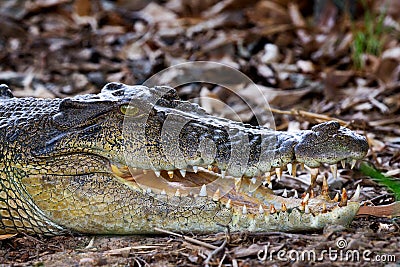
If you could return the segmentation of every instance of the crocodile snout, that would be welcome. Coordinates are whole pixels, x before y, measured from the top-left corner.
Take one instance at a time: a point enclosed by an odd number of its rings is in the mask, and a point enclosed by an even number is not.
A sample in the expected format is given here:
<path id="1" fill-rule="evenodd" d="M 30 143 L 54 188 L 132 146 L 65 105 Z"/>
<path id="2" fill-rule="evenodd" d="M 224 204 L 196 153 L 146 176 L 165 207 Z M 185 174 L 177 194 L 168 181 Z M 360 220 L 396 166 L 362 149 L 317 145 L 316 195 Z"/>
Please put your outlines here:
<path id="1" fill-rule="evenodd" d="M 340 126 L 338 122 L 331 121 L 331 122 L 322 123 L 314 127 L 309 131 L 303 132 L 298 144 L 294 148 L 296 160 L 311 167 L 318 167 L 323 163 L 334 164 L 340 161 L 345 160 L 349 161 L 362 159 L 367 154 L 369 147 L 366 137 L 358 134 L 346 128 Z"/>

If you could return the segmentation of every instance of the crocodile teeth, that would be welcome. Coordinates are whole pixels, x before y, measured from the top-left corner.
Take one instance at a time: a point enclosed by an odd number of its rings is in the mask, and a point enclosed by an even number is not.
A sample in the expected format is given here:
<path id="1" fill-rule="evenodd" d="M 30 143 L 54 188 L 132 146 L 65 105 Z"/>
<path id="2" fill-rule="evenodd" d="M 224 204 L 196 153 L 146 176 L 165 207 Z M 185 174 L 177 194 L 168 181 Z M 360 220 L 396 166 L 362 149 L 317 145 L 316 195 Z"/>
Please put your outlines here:
<path id="1" fill-rule="evenodd" d="M 212 171 L 213 170 L 213 166 L 212 165 L 208 165 L 207 169 L 209 170 L 207 171 Z"/>
<path id="2" fill-rule="evenodd" d="M 272 183 L 270 183 L 269 185 L 268 183 L 268 188 L 271 189 L 272 189 Z"/>
<path id="3" fill-rule="evenodd" d="M 221 177 L 224 178 L 226 177 L 226 170 L 221 170 Z"/>
<path id="4" fill-rule="evenodd" d="M 242 185 L 241 180 L 242 182 L 241 178 L 235 178 L 235 188 L 236 192 L 239 192 L 241 187 L 241 183 Z"/>
<path id="5" fill-rule="evenodd" d="M 161 195 L 166 195 L 166 191 L 164 189 L 161 191 Z"/>
<path id="6" fill-rule="evenodd" d="M 311 177 L 311 186 L 313 186 L 314 185 L 318 175 L 319 171 L 319 169 L 317 168 L 312 168 L 310 169 Z"/>
<path id="7" fill-rule="evenodd" d="M 176 198 L 177 197 L 180 197 L 181 196 L 180 191 L 178 188 L 175 193 Z"/>
<path id="8" fill-rule="evenodd" d="M 310 212 L 309 206 L 306 204 L 304 208 L 304 212 L 307 214 L 311 213 Z"/>
<path id="9" fill-rule="evenodd" d="M 281 206 L 281 210 L 284 212 L 287 211 L 287 207 L 286 207 L 285 203 L 282 202 Z"/>
<path id="10" fill-rule="evenodd" d="M 252 184 L 256 184 L 257 180 L 257 178 L 255 177 L 251 178 L 250 180 Z"/>
<path id="11" fill-rule="evenodd" d="M 296 198 L 298 198 L 298 193 L 296 189 L 294 189 L 294 193 L 293 197 Z"/>
<path id="12" fill-rule="evenodd" d="M 306 205 L 307 204 L 310 197 L 310 195 L 311 194 L 307 193 L 301 203 L 302 205 Z"/>
<path id="13" fill-rule="evenodd" d="M 329 188 L 327 180 L 325 176 L 323 178 L 323 182 L 321 192 L 322 190 L 321 194 L 325 196 L 328 196 L 329 194 Z"/>
<path id="14" fill-rule="evenodd" d="M 160 177 L 161 173 L 160 171 L 156 170 L 154 170 L 155 175 L 158 177 Z"/>
<path id="15" fill-rule="evenodd" d="M 261 204 L 259 206 L 259 214 L 263 214 L 264 212 L 264 210 Z"/>
<path id="16" fill-rule="evenodd" d="M 186 170 L 182 169 L 179 170 L 181 175 L 183 176 L 181 177 L 185 177 L 186 175 Z"/>
<path id="17" fill-rule="evenodd" d="M 347 206 L 348 196 L 347 197 L 347 192 L 345 188 L 343 188 L 342 191 L 341 200 L 339 204 L 340 207 Z"/>
<path id="18" fill-rule="evenodd" d="M 351 163 L 351 169 L 353 169 L 357 162 L 356 158 L 355 160 L 354 158 Z"/>
<path id="19" fill-rule="evenodd" d="M 230 209 L 231 207 L 231 199 L 228 199 L 227 203 L 226 204 L 226 208 Z"/>
<path id="20" fill-rule="evenodd" d="M 337 164 L 332 164 L 334 165 L 330 165 L 330 169 L 332 173 L 334 179 L 337 179 Z"/>
<path id="21" fill-rule="evenodd" d="M 346 167 L 346 163 L 345 160 L 341 160 L 341 164 L 342 168 L 345 168 Z"/>
<path id="22" fill-rule="evenodd" d="M 271 184 L 271 173 L 270 172 L 266 172 L 265 175 L 265 181 L 268 183 L 266 184 Z"/>
<path id="23" fill-rule="evenodd" d="M 338 202 L 339 200 L 339 193 L 336 193 L 335 197 L 333 199 L 334 202 Z"/>
<path id="24" fill-rule="evenodd" d="M 147 170 L 143 169 L 142 172 L 143 170 L 143 174 L 147 174 Z"/>
<path id="25" fill-rule="evenodd" d="M 282 198 L 283 197 L 287 198 L 287 192 L 286 188 L 285 188 L 282 194 Z"/>
<path id="26" fill-rule="evenodd" d="M 276 210 L 273 204 L 271 204 L 270 209 L 270 213 L 272 214 L 276 212 Z"/>
<path id="27" fill-rule="evenodd" d="M 207 195 L 207 191 L 206 186 L 207 185 L 203 184 L 200 191 L 199 196 L 202 197 L 206 197 Z"/>
<path id="28" fill-rule="evenodd" d="M 288 171 L 291 176 L 296 177 L 297 168 L 297 164 L 295 163 L 291 163 L 287 164 Z"/>
<path id="29" fill-rule="evenodd" d="M 353 196 L 350 200 L 351 201 L 355 201 L 353 202 L 359 201 L 361 190 L 361 188 L 359 184 L 358 183 L 357 188 Z"/>
<path id="30" fill-rule="evenodd" d="M 292 176 L 292 167 L 293 167 L 291 163 L 288 163 L 287 166 L 287 170 L 290 176 L 291 174 Z"/>
<path id="31" fill-rule="evenodd" d="M 195 174 L 196 173 L 198 172 L 198 166 L 193 166 L 192 168 Z"/>
<path id="32" fill-rule="evenodd" d="M 168 175 L 170 178 L 171 180 L 174 176 L 174 171 L 168 171 Z"/>
<path id="33" fill-rule="evenodd" d="M 242 212 L 243 215 L 247 214 L 247 209 L 246 205 L 243 205 Z"/>
<path id="34" fill-rule="evenodd" d="M 212 199 L 214 200 L 212 201 L 218 201 L 220 198 L 220 192 L 219 187 L 215 192 Z"/>
<path id="35" fill-rule="evenodd" d="M 275 170 L 277 178 L 277 181 L 280 181 L 282 174 L 282 168 L 276 168 Z"/>
<path id="36" fill-rule="evenodd" d="M 147 188 L 146 193 L 151 194 L 152 192 L 151 188 Z"/>

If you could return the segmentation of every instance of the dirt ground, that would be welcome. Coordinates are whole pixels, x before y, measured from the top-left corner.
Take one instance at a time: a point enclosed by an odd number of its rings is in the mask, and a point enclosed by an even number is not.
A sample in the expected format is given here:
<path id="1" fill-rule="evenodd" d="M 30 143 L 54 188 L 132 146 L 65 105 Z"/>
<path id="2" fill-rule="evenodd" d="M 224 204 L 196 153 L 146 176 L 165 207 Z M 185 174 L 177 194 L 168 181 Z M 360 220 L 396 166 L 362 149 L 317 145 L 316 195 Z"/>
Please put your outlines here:
<path id="1" fill-rule="evenodd" d="M 335 118 L 344 125 L 368 137 L 370 150 L 365 160 L 391 179 L 400 182 L 400 34 L 400 5 L 395 1 L 366 1 L 366 7 L 360 3 L 346 7 L 335 6 L 329 0 L 322 6 L 314 5 L 309 1 L 224 0 L 191 1 L 183 0 L 147 1 L 87 1 L 56 0 L 18 1 L 0 2 L 0 82 L 9 85 L 16 97 L 66 97 L 84 93 L 97 93 L 106 82 L 116 81 L 131 84 L 141 84 L 154 74 L 178 63 L 203 60 L 224 63 L 245 74 L 265 92 L 278 130 L 308 129 L 314 124 Z M 220 233 L 215 235 L 163 234 L 152 236 L 104 236 L 72 235 L 50 237 L 21 235 L 0 237 L 0 266 L 277 266 L 398 266 L 400 262 L 400 234 L 399 210 L 389 216 L 358 215 L 349 228 L 330 226 L 318 233 Z M 396 203 L 393 192 L 361 172 L 358 165 L 352 171 L 349 165 L 339 169 L 339 179 L 329 179 L 332 196 L 345 187 L 351 197 L 359 184 L 362 188 L 361 199 L 364 205 L 372 206 Z M 255 114 L 240 102 L 233 93 L 220 86 L 208 84 L 191 84 L 177 88 L 181 98 L 189 100 L 199 96 L 207 96 L 227 103 L 242 121 L 253 123 L 255 115 L 263 116 L 265 109 L 259 106 L 257 96 L 249 86 L 238 91 L 254 106 Z M 302 194 L 307 187 L 308 174 L 299 172 L 298 179 L 284 174 L 280 182 L 273 181 L 274 192 L 278 194 L 295 189 Z M 231 114 L 213 102 L 205 102 L 212 114 L 230 118 Z M 328 168 L 323 167 L 317 181 L 319 189 L 324 175 L 331 177 Z M 381 6 L 389 6 L 385 11 L 381 11 Z"/>

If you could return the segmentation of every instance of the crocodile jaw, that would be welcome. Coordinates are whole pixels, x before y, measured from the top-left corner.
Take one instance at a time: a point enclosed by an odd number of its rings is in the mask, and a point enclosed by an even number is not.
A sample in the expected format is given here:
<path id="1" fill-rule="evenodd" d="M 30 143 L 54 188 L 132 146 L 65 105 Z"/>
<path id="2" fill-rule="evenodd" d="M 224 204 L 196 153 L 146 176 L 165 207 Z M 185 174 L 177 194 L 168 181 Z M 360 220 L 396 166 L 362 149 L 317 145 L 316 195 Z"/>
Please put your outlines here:
<path id="1" fill-rule="evenodd" d="M 223 230 L 224 226 L 228 227 L 232 231 L 266 232 L 273 231 L 284 231 L 289 232 L 318 230 L 332 224 L 349 225 L 360 207 L 357 196 L 348 201 L 344 192 L 341 197 L 341 202 L 336 199 L 330 199 L 326 191 L 318 197 L 309 198 L 308 194 L 302 198 L 277 196 L 268 191 L 263 185 L 254 189 L 252 181 L 246 178 L 238 179 L 228 176 L 224 178 L 225 185 L 231 185 L 230 180 L 234 183 L 234 187 L 222 194 L 224 186 L 220 174 L 211 172 L 200 167 L 197 173 L 187 172 L 184 179 L 178 171 L 168 175 L 167 171 L 163 171 L 159 178 L 151 171 L 135 170 L 133 176 L 129 175 L 127 168 L 116 168 L 114 165 L 113 170 L 119 178 L 124 180 L 132 189 L 141 191 L 144 198 L 150 197 L 162 201 L 168 199 L 168 203 L 164 203 L 171 211 L 172 219 L 176 216 L 174 210 L 185 210 L 184 203 L 189 204 L 188 209 L 192 209 L 195 214 L 197 209 L 209 211 L 199 216 L 187 217 L 188 222 L 184 224 L 159 218 L 158 226 L 168 230 L 203 233 L 210 233 Z M 153 233 L 149 227 L 142 233 Z M 208 182 L 208 185 L 201 185 L 202 182 Z"/>

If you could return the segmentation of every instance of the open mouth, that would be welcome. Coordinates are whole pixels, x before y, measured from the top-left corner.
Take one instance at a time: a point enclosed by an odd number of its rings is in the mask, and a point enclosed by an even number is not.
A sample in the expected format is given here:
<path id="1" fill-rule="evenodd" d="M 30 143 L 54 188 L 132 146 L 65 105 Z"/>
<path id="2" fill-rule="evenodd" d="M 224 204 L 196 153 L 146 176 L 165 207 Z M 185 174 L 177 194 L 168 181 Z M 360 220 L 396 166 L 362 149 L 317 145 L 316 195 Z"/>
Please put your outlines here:
<path id="1" fill-rule="evenodd" d="M 345 189 L 331 197 L 326 179 L 324 176 L 321 188 L 318 193 L 313 189 L 318 173 L 318 168 L 313 168 L 309 169 L 311 173 L 311 184 L 309 189 L 300 196 L 295 190 L 289 193 L 286 191 L 280 196 L 275 195 L 270 188 L 272 184 L 271 179 L 275 178 L 278 182 L 281 177 L 283 172 L 283 168 L 277 168 L 272 172 L 267 172 L 265 175 L 251 178 L 236 178 L 228 175 L 222 172 L 216 167 L 209 166 L 208 168 L 200 167 L 191 168 L 187 170 L 159 171 L 136 169 L 125 166 L 121 166 L 111 165 L 112 170 L 115 175 L 141 188 L 144 192 L 171 197 L 191 196 L 196 197 L 208 197 L 228 208 L 232 208 L 239 213 L 244 214 L 258 214 L 269 213 L 290 212 L 295 209 L 302 213 L 317 214 L 327 213 L 336 209 L 346 207 L 352 202 L 358 202 L 360 194 L 360 188 L 359 186 L 350 200 Z M 288 164 L 287 170 L 290 175 L 296 175 L 297 164 Z M 332 175 L 336 177 L 337 169 L 337 165 L 331 165 Z M 355 164 L 355 160 L 349 160 L 353 168 Z"/>

